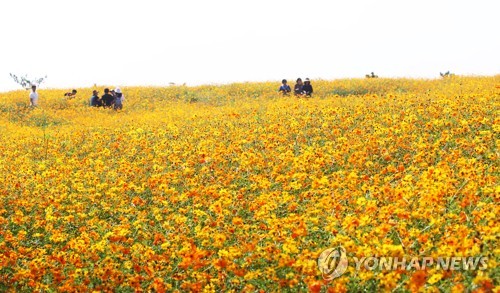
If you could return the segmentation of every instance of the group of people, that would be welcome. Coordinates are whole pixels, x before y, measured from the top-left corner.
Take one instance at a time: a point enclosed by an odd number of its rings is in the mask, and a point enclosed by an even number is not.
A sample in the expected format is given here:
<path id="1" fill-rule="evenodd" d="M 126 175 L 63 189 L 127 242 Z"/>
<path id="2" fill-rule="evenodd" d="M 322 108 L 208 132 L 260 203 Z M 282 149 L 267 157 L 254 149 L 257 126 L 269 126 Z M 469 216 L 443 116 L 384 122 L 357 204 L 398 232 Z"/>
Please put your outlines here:
<path id="1" fill-rule="evenodd" d="M 297 96 L 305 96 L 309 97 L 311 96 L 313 92 L 313 88 L 310 82 L 310 78 L 306 78 L 304 82 L 303 82 L 301 78 L 298 78 L 294 87 L 294 94 Z M 287 79 L 283 79 L 282 81 L 282 85 L 280 87 L 278 91 L 283 94 L 287 95 L 291 92 L 291 88 L 290 87 L 287 83 Z"/>
<path id="2" fill-rule="evenodd" d="M 93 94 L 90 100 L 90 106 L 97 107 L 114 108 L 115 110 L 122 109 L 123 107 L 124 96 L 120 88 L 117 88 L 113 90 L 109 90 L 109 88 L 104 88 L 104 94 L 100 98 L 98 90 L 93 90 Z M 301 78 L 298 78 L 294 87 L 294 94 L 297 96 L 305 96 L 310 97 L 314 91 L 309 78 L 306 78 L 304 83 Z M 33 106 L 37 106 L 38 100 L 38 94 L 36 91 L 36 85 L 32 85 L 32 91 L 30 94 L 30 104 Z M 291 91 L 291 87 L 287 84 L 287 80 L 283 79 L 280 87 L 278 91 L 284 95 L 288 95 Z M 72 92 L 65 93 L 65 97 L 74 98 L 77 92 L 77 91 L 73 89 Z"/>
<path id="3" fill-rule="evenodd" d="M 93 91 L 93 95 L 90 99 L 90 106 L 94 107 L 98 107 L 113 108 L 116 110 L 120 109 L 120 111 L 123 107 L 124 96 L 120 88 L 116 88 L 115 90 L 109 90 L 109 88 L 105 88 L 103 97 L 99 97 L 99 92 L 96 90 Z"/>
<path id="4" fill-rule="evenodd" d="M 117 87 L 116 89 L 111 91 L 107 88 L 104 89 L 104 95 L 101 97 L 98 96 L 99 92 L 96 90 L 93 91 L 93 95 L 90 99 L 90 106 L 97 107 L 114 108 L 115 110 L 122 109 L 123 107 L 124 96 L 120 88 Z M 34 107 L 38 106 L 38 99 L 37 86 L 32 84 L 31 89 L 32 89 L 29 96 L 30 100 L 30 105 Z M 64 94 L 65 97 L 72 98 L 76 96 L 77 91 L 73 88 L 72 92 L 68 92 Z"/>

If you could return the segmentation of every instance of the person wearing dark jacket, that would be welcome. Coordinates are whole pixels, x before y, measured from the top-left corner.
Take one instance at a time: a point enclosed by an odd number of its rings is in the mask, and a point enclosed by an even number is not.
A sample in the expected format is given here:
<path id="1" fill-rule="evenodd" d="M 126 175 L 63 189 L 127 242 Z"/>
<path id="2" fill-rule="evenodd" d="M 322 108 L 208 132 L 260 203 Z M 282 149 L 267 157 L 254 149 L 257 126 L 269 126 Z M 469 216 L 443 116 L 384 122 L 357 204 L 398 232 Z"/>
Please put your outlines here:
<path id="1" fill-rule="evenodd" d="M 90 100 L 90 106 L 94 107 L 98 107 L 102 106 L 102 102 L 98 95 L 98 91 L 94 89 L 93 94 Z"/>
<path id="2" fill-rule="evenodd" d="M 104 107 L 111 107 L 115 98 L 114 96 L 110 94 L 110 92 L 108 88 L 105 88 L 104 93 L 105 93 L 101 98 L 102 102 Z"/>
<path id="3" fill-rule="evenodd" d="M 302 89 L 303 94 L 305 94 L 307 96 L 311 96 L 313 92 L 313 88 L 310 82 L 309 78 L 306 78 L 303 86 Z"/>
<path id="4" fill-rule="evenodd" d="M 303 87 L 304 86 L 301 78 L 298 78 L 296 81 L 296 83 L 294 87 L 294 94 L 297 95 L 302 95 Z"/>
<path id="5" fill-rule="evenodd" d="M 291 88 L 290 87 L 287 83 L 287 81 L 288 80 L 284 79 L 282 80 L 282 84 L 279 89 L 279 92 L 283 94 L 283 95 L 287 95 L 291 92 Z"/>

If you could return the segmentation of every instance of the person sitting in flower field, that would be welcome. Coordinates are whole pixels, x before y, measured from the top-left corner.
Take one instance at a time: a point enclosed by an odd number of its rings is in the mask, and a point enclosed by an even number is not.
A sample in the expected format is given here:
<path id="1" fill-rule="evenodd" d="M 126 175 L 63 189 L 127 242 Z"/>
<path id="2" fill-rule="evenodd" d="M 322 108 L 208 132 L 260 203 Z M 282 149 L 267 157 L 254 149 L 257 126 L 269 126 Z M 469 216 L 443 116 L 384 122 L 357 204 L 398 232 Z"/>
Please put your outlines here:
<path id="1" fill-rule="evenodd" d="M 311 96 L 313 92 L 313 88 L 310 82 L 310 79 L 308 78 L 306 78 L 304 84 L 302 88 L 302 94 L 306 95 L 307 96 Z"/>
<path id="2" fill-rule="evenodd" d="M 101 98 L 102 103 L 103 107 L 112 107 L 115 97 L 111 94 L 109 89 L 107 88 L 104 89 L 104 94 Z"/>
<path id="3" fill-rule="evenodd" d="M 120 88 L 116 88 L 114 91 L 115 100 L 114 101 L 114 109 L 116 110 L 120 109 L 120 111 L 123 107 L 123 103 L 124 97 L 123 93 L 122 93 Z"/>
<path id="4" fill-rule="evenodd" d="M 98 91 L 97 90 L 93 90 L 93 94 L 91 98 L 90 99 L 90 106 L 95 107 L 101 107 L 102 105 L 102 101 L 98 95 Z"/>
<path id="5" fill-rule="evenodd" d="M 282 84 L 279 89 L 279 92 L 283 94 L 283 95 L 287 95 L 291 92 L 291 88 L 290 87 L 287 83 L 287 81 L 288 80 L 284 79 L 282 80 Z"/>
<path id="6" fill-rule="evenodd" d="M 294 87 L 294 93 L 296 96 L 301 95 L 302 95 L 302 93 L 303 83 L 301 78 L 298 78 L 296 81 L 296 83 Z"/>

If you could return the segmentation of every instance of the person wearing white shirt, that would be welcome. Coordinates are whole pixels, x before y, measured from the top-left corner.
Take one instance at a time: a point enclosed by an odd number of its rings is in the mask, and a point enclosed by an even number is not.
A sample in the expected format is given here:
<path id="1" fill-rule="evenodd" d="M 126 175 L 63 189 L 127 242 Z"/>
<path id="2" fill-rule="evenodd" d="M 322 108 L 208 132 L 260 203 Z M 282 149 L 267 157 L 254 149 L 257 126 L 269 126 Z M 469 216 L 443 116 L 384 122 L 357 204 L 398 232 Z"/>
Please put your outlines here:
<path id="1" fill-rule="evenodd" d="M 32 85 L 32 93 L 31 91 L 29 98 L 30 96 L 30 105 L 34 107 L 38 105 L 38 93 L 36 91 L 36 85 Z"/>

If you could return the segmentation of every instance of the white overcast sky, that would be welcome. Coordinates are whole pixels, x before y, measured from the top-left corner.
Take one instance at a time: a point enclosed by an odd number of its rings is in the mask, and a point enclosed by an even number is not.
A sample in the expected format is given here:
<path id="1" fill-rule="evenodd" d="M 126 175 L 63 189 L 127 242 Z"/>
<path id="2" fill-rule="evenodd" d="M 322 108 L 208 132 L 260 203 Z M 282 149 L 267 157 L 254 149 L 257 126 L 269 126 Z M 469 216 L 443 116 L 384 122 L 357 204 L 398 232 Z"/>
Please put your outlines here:
<path id="1" fill-rule="evenodd" d="M 130 1 L 92 0 L 0 0 L 0 92 L 18 88 L 8 73 L 27 74 L 31 77 L 49 76 L 42 87 L 72 88 L 99 85 L 166 85 L 170 83 L 203 84 L 290 79 L 302 77 L 329 79 L 362 77 L 372 71 L 382 77 L 417 77 L 434 78 L 446 71 L 462 75 L 500 75 L 500 1 L 496 0 L 376 0 L 312 0 L 308 1 L 254 0 L 250 1 L 236 0 L 139 0 Z"/>

